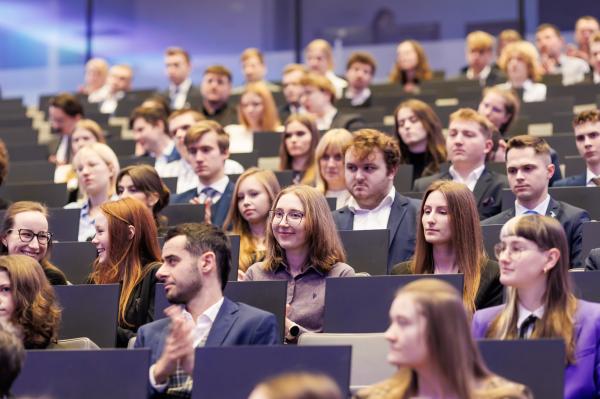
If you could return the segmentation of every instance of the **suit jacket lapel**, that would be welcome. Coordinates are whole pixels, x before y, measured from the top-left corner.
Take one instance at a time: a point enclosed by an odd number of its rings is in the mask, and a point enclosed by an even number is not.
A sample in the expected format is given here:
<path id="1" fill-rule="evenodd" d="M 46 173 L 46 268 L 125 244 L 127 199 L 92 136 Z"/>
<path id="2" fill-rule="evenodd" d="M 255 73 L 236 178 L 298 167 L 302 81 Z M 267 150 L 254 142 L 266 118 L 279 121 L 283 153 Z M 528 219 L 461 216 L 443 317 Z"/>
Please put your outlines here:
<path id="1" fill-rule="evenodd" d="M 222 346 L 229 332 L 237 319 L 237 314 L 239 305 L 225 297 L 223 303 L 211 328 L 206 341 L 206 346 Z"/>
<path id="2" fill-rule="evenodd" d="M 345 207 L 340 210 L 339 214 L 339 218 L 340 222 L 339 230 L 353 230 L 353 221 L 354 215 L 352 211 L 347 207 Z"/>
<path id="3" fill-rule="evenodd" d="M 473 191 L 475 197 L 478 205 L 480 205 L 480 203 L 483 198 L 485 193 L 492 182 L 492 176 L 490 172 L 486 169 L 484 169 L 483 173 L 477 181 Z"/>
<path id="4" fill-rule="evenodd" d="M 560 221 L 560 218 L 562 211 L 560 204 L 560 203 L 552 198 L 550 198 L 550 201 L 546 212 L 546 216 L 549 216 L 554 218 Z"/>
<path id="5" fill-rule="evenodd" d="M 234 186 L 231 180 L 227 185 L 225 190 L 219 201 L 211 205 L 212 215 L 212 221 L 214 224 L 221 225 L 225 218 L 227 212 L 229 208 L 231 198 Z"/>
<path id="6" fill-rule="evenodd" d="M 392 204 L 387 226 L 390 232 L 388 245 L 388 249 L 392 245 L 395 236 L 397 232 L 403 218 L 406 212 L 406 204 L 408 203 L 408 199 L 401 197 L 399 193 L 396 192 L 394 200 Z"/>

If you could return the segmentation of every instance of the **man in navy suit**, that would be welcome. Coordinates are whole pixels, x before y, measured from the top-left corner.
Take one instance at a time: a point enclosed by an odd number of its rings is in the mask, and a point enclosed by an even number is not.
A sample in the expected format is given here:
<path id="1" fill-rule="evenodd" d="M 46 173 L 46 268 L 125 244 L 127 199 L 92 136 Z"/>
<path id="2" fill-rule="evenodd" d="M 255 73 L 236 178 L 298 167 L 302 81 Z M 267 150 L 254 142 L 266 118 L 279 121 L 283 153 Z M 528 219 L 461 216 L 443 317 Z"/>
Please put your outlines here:
<path id="1" fill-rule="evenodd" d="M 516 197 L 515 205 L 497 215 L 482 222 L 482 225 L 503 224 L 516 215 L 529 214 L 538 214 L 554 217 L 560 222 L 564 229 L 569 243 L 571 267 L 579 267 L 583 265 L 582 242 L 582 233 L 583 223 L 591 220 L 587 211 L 564 202 L 554 200 L 548 193 L 548 184 L 554 172 L 554 166 L 551 161 L 550 154 L 550 147 L 543 138 L 533 136 L 522 135 L 511 138 L 507 143 L 506 158 L 507 175 L 511 189 Z"/>
<path id="2" fill-rule="evenodd" d="M 157 272 L 157 278 L 165 284 L 166 298 L 174 305 L 166 309 L 167 317 L 143 326 L 139 329 L 135 348 L 149 348 L 151 352 L 151 364 L 149 376 L 153 397 L 164 393 L 168 396 L 185 397 L 191 393 L 195 351 L 198 346 L 267 345 L 278 343 L 277 325 L 274 315 L 247 305 L 233 302 L 223 296 L 231 264 L 230 247 L 226 234 L 219 228 L 205 224 L 188 223 L 173 227 L 167 234 L 162 254 L 163 263 Z"/>
<path id="3" fill-rule="evenodd" d="M 574 118 L 573 125 L 576 145 L 579 153 L 584 160 L 586 165 L 586 172 L 568 177 L 553 183 L 553 187 L 579 186 L 591 186 L 593 187 L 600 186 L 600 111 L 595 109 L 581 112 Z"/>
<path id="4" fill-rule="evenodd" d="M 140 107 L 133 110 L 130 120 L 130 127 L 137 145 L 143 149 L 145 154 L 155 158 L 155 168 L 160 177 L 171 177 L 168 173 L 167 164 L 180 159 L 180 155 L 177 150 L 174 142 L 169 134 L 167 116 L 163 110 L 157 107 Z"/>
<path id="5" fill-rule="evenodd" d="M 190 127 L 185 136 L 184 143 L 188 153 L 188 160 L 199 179 L 199 186 L 171 197 L 170 203 L 174 204 L 185 203 L 205 204 L 205 217 L 206 221 L 221 227 L 228 212 L 234 186 L 225 173 L 224 165 L 229 156 L 229 136 L 217 122 L 209 120 L 201 121 Z"/>
<path id="6" fill-rule="evenodd" d="M 352 196 L 347 206 L 333 212 L 333 216 L 338 230 L 353 230 L 390 229 L 387 267 L 389 272 L 392 266 L 400 262 L 408 260 L 413 254 L 416 238 L 416 220 L 420 205 L 419 201 L 405 197 L 396 192 L 393 183 L 400 160 L 400 152 L 397 142 L 388 135 L 373 129 L 361 129 L 354 133 L 352 143 L 345 152 L 345 174 L 346 186 Z"/>

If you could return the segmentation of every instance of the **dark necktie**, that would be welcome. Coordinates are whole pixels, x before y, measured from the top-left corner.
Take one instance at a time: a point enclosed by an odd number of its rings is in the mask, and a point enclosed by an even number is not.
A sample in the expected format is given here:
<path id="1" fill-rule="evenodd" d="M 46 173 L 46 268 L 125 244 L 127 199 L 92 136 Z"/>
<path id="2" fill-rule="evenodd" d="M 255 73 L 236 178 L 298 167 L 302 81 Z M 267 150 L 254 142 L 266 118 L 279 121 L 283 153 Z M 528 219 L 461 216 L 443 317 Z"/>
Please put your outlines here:
<path id="1" fill-rule="evenodd" d="M 531 314 L 525 320 L 521 325 L 519 329 L 519 339 L 526 339 L 526 334 L 529 329 L 533 324 L 533 329 L 535 329 L 535 323 L 538 318 L 535 315 Z"/>
<path id="2" fill-rule="evenodd" d="M 212 215 L 212 211 L 211 207 L 213 203 L 213 199 L 218 193 L 218 191 L 209 186 L 201 189 L 201 194 L 204 194 L 205 196 L 204 204 L 205 208 L 204 220 L 206 224 L 211 224 Z"/>

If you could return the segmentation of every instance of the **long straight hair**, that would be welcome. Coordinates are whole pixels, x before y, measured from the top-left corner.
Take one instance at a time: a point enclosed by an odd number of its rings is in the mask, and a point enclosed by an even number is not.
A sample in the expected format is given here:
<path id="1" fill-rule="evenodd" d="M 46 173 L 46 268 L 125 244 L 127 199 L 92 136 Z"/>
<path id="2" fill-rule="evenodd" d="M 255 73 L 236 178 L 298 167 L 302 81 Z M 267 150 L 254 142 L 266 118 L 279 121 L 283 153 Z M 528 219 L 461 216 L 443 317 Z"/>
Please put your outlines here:
<path id="1" fill-rule="evenodd" d="M 472 314 L 475 310 L 475 302 L 481 279 L 481 270 L 487 259 L 485 252 L 477 208 L 473 194 L 466 185 L 446 180 L 438 180 L 431 184 L 425 192 L 421 206 L 420 216 L 418 220 L 415 253 L 410 265 L 411 271 L 415 274 L 434 273 L 433 245 L 426 241 L 422 219 L 427 198 L 431 193 L 438 191 L 443 194 L 447 202 L 450 228 L 451 232 L 451 245 L 459 271 L 464 274 L 463 302 L 465 306 Z"/>
<path id="2" fill-rule="evenodd" d="M 120 200 L 103 204 L 100 208 L 108 221 L 109 249 L 109 259 L 105 262 L 101 262 L 97 259 L 94 263 L 91 279 L 94 284 L 110 284 L 122 282 L 122 287 L 119 302 L 119 323 L 123 326 L 132 326 L 125 318 L 126 308 L 135 287 L 151 269 L 150 263 L 160 261 L 160 251 L 157 238 L 157 229 L 151 211 L 139 200 L 132 198 L 125 198 Z M 129 226 L 134 226 L 134 233 L 132 238 Z"/>
<path id="3" fill-rule="evenodd" d="M 315 165 L 315 153 L 316 147 L 319 141 L 319 132 L 314 118 L 310 115 L 292 114 L 285 120 L 285 129 L 287 132 L 287 126 L 293 122 L 298 122 L 305 126 L 309 130 L 311 137 L 311 144 L 309 150 L 309 158 L 306 164 L 306 169 L 300 184 L 304 184 L 313 185 L 316 178 L 317 171 Z M 279 151 L 280 159 L 280 170 L 292 169 L 292 158 L 287 150 L 285 133 L 283 133 Z"/>
<path id="4" fill-rule="evenodd" d="M 304 208 L 305 232 L 308 242 L 308 263 L 324 273 L 328 273 L 337 262 L 346 262 L 346 254 L 326 199 L 316 188 L 304 185 L 295 185 L 286 188 L 279 192 L 272 205 L 272 210 L 276 210 L 278 201 L 283 195 L 292 194 L 297 196 Z M 263 266 L 265 270 L 274 271 L 282 262 L 286 261 L 285 249 L 283 249 L 274 237 L 272 224 L 267 229 L 267 238 L 266 242 L 267 250 Z M 268 222 L 271 223 L 271 217 Z"/>
<path id="5" fill-rule="evenodd" d="M 417 55 L 417 63 L 415 70 L 416 79 L 420 82 L 430 80 L 433 74 L 430 68 L 427 56 L 424 49 L 418 41 L 414 40 L 405 40 L 398 45 L 398 47 L 405 42 L 407 42 L 411 44 Z M 396 61 L 390 74 L 389 77 L 390 82 L 395 83 L 407 83 L 403 81 L 405 75 L 405 71 L 401 69 L 397 61 Z"/>
<path id="6" fill-rule="evenodd" d="M 528 215 L 515 217 L 507 222 L 503 227 L 500 234 L 501 238 L 508 236 L 518 236 L 535 243 L 542 251 L 554 248 L 559 250 L 560 256 L 555 266 L 547 272 L 547 286 L 542 298 L 544 306 L 544 314 L 542 318 L 536 321 L 534 330 L 531 338 L 559 338 L 564 340 L 566 348 L 566 359 L 568 363 L 575 363 L 575 343 L 574 328 L 577 300 L 571 291 L 571 279 L 569 273 L 568 245 L 564 229 L 558 221 L 550 217 L 537 215 Z M 506 306 L 492 322 L 486 336 L 491 338 L 506 339 L 517 339 L 517 326 L 519 298 L 517 289 L 510 287 L 508 291 L 508 298 Z"/>
<path id="7" fill-rule="evenodd" d="M 244 96 L 247 93 L 253 93 L 257 95 L 261 98 L 263 105 L 263 111 L 260 122 L 260 129 L 263 131 L 276 131 L 281 125 L 276 105 L 272 94 L 268 87 L 262 82 L 253 82 L 246 85 L 240 98 Z M 238 120 L 240 124 L 249 129 L 250 125 L 249 122 L 242 109 L 241 102 L 238 106 Z"/>
<path id="8" fill-rule="evenodd" d="M 254 167 L 252 167 L 239 176 L 235 186 L 229 210 L 223 226 L 231 229 L 231 233 L 240 235 L 239 268 L 245 272 L 255 259 L 255 255 L 257 251 L 256 241 L 254 239 L 248 222 L 244 219 L 239 210 L 238 201 L 238 195 L 240 186 L 245 179 L 251 176 L 257 179 L 266 191 L 270 201 L 269 208 L 271 208 L 276 196 L 281 189 L 278 181 L 274 173 L 269 170 L 264 170 Z M 267 213 L 264 223 L 267 224 L 269 218 Z"/>
<path id="9" fill-rule="evenodd" d="M 320 161 L 327 151 L 334 152 L 340 152 L 343 161 L 344 157 L 345 151 L 350 145 L 353 138 L 352 133 L 345 129 L 331 129 L 321 137 L 315 151 L 315 168 L 318 172 L 316 182 L 316 188 L 325 195 L 329 188 L 327 182 L 324 178 L 320 166 Z"/>

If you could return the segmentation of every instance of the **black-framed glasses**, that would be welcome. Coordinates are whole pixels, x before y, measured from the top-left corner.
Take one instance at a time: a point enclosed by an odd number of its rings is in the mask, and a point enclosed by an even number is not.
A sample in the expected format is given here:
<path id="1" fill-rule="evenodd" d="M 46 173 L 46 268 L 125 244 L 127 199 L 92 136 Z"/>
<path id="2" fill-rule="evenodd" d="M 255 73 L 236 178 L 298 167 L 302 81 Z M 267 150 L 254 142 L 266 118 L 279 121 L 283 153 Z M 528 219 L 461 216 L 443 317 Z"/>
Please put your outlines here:
<path id="1" fill-rule="evenodd" d="M 280 225 L 283 222 L 284 218 L 289 226 L 293 227 L 297 227 L 301 222 L 304 216 L 305 216 L 303 212 L 294 210 L 290 211 L 286 214 L 283 210 L 277 209 L 269 212 L 271 219 L 272 224 Z"/>
<path id="2" fill-rule="evenodd" d="M 52 237 L 52 233 L 43 231 L 41 231 L 36 234 L 32 230 L 28 229 L 19 229 L 17 230 L 19 238 L 22 242 L 28 243 L 32 241 L 37 236 L 38 243 L 42 245 L 47 245 L 51 241 Z M 10 233 L 14 230 L 12 229 L 8 231 Z"/>

